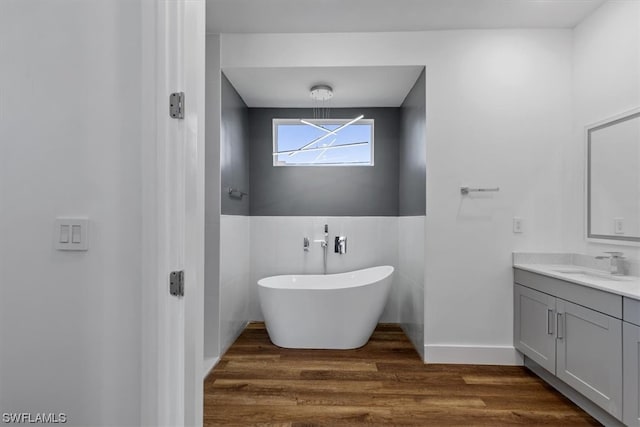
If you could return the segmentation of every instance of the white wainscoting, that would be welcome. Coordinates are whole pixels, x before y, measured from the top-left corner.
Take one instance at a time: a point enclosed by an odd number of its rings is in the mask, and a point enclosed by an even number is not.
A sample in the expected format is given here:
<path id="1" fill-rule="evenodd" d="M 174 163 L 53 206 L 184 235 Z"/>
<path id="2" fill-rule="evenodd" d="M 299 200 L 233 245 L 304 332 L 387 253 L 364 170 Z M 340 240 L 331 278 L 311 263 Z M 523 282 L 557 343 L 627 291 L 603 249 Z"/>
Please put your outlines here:
<path id="1" fill-rule="evenodd" d="M 323 270 L 323 254 L 320 244 L 313 241 L 324 239 L 324 224 L 328 224 L 330 245 L 327 260 L 327 273 L 337 273 L 380 265 L 393 265 L 396 269 L 388 302 L 380 322 L 400 323 L 417 350 L 424 359 L 424 242 L 425 216 L 401 217 L 325 217 L 239 216 L 221 215 L 220 332 L 220 347 L 223 353 L 231 345 L 248 321 L 263 321 L 257 290 L 257 282 L 260 278 L 285 274 L 321 274 Z M 333 251 L 333 239 L 338 235 L 347 237 L 347 253 L 340 255 Z M 311 246 L 308 252 L 303 251 L 303 237 L 311 239 Z"/>
<path id="2" fill-rule="evenodd" d="M 249 237 L 250 225 L 250 216 L 221 215 L 220 254 L 220 355 L 224 353 L 242 331 L 250 318 L 248 310 L 250 296 L 249 292 L 250 250 L 250 241 Z"/>
<path id="3" fill-rule="evenodd" d="M 407 216 L 398 218 L 398 266 L 396 280 L 398 303 L 397 312 L 401 314 L 399 320 L 404 331 L 424 360 L 424 270 L 425 226 L 425 216 Z"/>

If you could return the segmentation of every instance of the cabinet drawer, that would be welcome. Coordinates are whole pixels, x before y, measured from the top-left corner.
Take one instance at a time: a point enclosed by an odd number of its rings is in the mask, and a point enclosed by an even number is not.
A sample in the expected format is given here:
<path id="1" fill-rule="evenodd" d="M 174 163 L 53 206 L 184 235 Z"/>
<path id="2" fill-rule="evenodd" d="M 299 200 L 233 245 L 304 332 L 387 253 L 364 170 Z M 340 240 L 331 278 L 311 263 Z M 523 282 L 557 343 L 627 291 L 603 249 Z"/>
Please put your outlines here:
<path id="1" fill-rule="evenodd" d="M 623 320 L 630 323 L 640 326 L 640 301 L 624 297 L 623 302 Z"/>
<path id="2" fill-rule="evenodd" d="M 522 270 L 516 268 L 514 271 L 514 281 L 519 284 L 575 303 L 590 308 L 618 319 L 622 319 L 622 297 L 617 295 L 581 285 Z"/>

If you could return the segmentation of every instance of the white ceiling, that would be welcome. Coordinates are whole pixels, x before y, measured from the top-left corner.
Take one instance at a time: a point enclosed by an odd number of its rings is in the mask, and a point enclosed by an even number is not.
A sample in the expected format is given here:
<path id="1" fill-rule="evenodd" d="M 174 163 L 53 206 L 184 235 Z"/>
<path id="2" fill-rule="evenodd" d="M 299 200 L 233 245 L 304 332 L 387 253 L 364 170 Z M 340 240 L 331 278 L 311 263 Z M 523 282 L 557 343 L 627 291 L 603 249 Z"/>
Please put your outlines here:
<path id="1" fill-rule="evenodd" d="M 302 67 L 280 68 L 224 68 L 224 73 L 245 102 L 250 107 L 301 108 L 312 108 L 316 105 L 309 95 L 311 87 L 318 84 L 327 84 L 333 88 L 334 97 L 325 105 L 332 108 L 359 107 L 399 107 L 424 67 L 416 66 L 381 66 L 379 67 Z"/>
<path id="2" fill-rule="evenodd" d="M 207 0 L 207 32 L 212 33 L 255 33 L 366 32 L 434 30 L 453 29 L 540 28 L 573 28 L 606 0 Z M 318 67 L 314 68 L 228 68 L 223 71 L 249 107 L 314 107 L 308 90 L 315 84 L 328 84 L 334 88 L 334 96 L 329 105 L 333 108 L 346 107 L 399 106 L 414 83 L 422 67 Z"/>
<path id="3" fill-rule="evenodd" d="M 207 32 L 212 33 L 283 33 L 336 32 L 372 32 L 459 29 L 520 28 L 573 28 L 605 0 L 207 0 Z"/>

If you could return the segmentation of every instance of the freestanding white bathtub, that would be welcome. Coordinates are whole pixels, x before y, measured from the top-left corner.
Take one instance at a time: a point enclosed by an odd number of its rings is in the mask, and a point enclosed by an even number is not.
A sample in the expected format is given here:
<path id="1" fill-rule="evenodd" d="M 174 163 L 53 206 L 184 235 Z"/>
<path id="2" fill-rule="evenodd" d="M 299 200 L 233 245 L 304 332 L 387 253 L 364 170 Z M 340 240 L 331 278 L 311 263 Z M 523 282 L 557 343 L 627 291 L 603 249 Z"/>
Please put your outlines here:
<path id="1" fill-rule="evenodd" d="M 272 342 L 278 346 L 288 348 L 328 349 L 351 349 L 363 346 L 369 339 L 374 330 L 386 304 L 394 270 L 393 266 L 379 266 L 345 273 L 324 275 L 286 275 L 263 278 L 258 281 L 259 300 L 268 333 Z"/>

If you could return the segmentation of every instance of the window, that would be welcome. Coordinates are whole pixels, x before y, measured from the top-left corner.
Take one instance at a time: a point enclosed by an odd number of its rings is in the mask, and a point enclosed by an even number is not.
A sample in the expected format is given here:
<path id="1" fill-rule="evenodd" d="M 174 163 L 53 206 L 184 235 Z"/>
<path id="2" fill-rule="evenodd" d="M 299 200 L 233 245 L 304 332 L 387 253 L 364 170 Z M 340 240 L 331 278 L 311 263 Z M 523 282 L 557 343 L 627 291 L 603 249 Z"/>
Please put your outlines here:
<path id="1" fill-rule="evenodd" d="M 353 119 L 273 119 L 273 166 L 372 166 L 374 162 L 373 148 L 374 144 L 374 119 L 364 119 L 360 116 Z"/>

